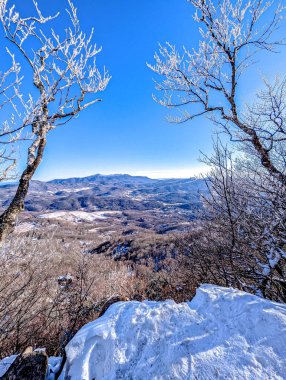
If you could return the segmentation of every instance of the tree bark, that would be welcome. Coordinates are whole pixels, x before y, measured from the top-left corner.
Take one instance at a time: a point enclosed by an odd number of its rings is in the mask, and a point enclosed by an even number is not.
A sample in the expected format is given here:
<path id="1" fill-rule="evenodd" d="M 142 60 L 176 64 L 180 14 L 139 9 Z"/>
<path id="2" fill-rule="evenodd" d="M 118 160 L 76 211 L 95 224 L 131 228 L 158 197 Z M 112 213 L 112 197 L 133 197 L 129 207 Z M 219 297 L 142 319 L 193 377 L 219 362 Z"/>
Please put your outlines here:
<path id="1" fill-rule="evenodd" d="M 30 182 L 37 168 L 42 160 L 43 155 L 46 144 L 46 137 L 42 137 L 39 142 L 36 155 L 33 161 L 27 165 L 26 169 L 23 172 L 20 179 L 15 196 L 6 210 L 2 214 L 0 217 L 0 243 L 4 240 L 6 236 L 14 230 L 17 218 L 21 211 L 24 210 L 24 202 L 28 192 L 29 188 Z"/>

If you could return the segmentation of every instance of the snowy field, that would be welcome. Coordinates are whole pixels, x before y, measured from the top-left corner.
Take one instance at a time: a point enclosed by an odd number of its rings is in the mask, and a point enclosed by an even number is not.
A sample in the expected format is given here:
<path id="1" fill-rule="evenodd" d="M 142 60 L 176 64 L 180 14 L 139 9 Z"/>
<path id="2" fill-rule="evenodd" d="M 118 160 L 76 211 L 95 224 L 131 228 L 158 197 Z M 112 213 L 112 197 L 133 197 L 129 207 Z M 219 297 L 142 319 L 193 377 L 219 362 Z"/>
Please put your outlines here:
<path id="1" fill-rule="evenodd" d="M 134 302 L 118 303 L 111 306 L 104 316 L 82 328 L 76 335 L 66 348 L 67 356 L 66 377 L 61 376 L 61 380 L 68 379 L 137 380 L 157 380 L 178 379 L 207 380 L 218 379 L 265 380 L 286 379 L 286 306 L 265 300 L 236 290 L 207 285 L 203 285 L 197 292 L 196 297 L 189 303 L 176 304 L 172 301 L 160 302 Z"/>
<path id="2" fill-rule="evenodd" d="M 28 222 L 24 222 L 19 224 L 15 227 L 15 232 L 16 234 L 25 233 L 33 231 L 37 228 L 34 223 Z"/>
<path id="3" fill-rule="evenodd" d="M 72 222 L 92 222 L 96 220 L 102 219 L 106 219 L 108 216 L 116 214 L 120 214 L 122 212 L 116 211 L 97 211 L 93 212 L 77 211 L 55 211 L 57 212 L 52 212 L 43 214 L 39 216 L 39 218 L 46 219 L 54 219 Z"/>
<path id="4" fill-rule="evenodd" d="M 60 192 L 58 191 L 62 192 L 71 193 L 75 193 L 88 190 L 92 189 L 92 187 L 84 187 L 80 188 L 68 188 L 60 189 L 60 190 L 58 189 L 54 191 L 48 190 L 47 192 L 51 194 L 54 194 Z"/>

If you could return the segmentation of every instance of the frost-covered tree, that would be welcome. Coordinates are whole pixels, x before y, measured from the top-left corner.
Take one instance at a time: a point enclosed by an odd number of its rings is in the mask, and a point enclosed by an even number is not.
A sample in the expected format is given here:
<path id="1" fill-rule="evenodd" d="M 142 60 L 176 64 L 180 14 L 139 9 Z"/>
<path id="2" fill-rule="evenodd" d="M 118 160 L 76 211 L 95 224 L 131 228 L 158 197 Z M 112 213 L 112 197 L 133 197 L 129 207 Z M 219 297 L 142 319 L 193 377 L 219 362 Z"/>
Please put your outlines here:
<path id="1" fill-rule="evenodd" d="M 210 166 L 210 170 L 207 181 L 209 193 L 205 198 L 205 214 L 207 222 L 206 230 L 212 241 L 209 245 L 221 246 L 221 253 L 222 259 L 220 263 L 221 270 L 226 274 L 228 285 L 235 286 L 247 291 L 251 291 L 263 296 L 285 302 L 286 298 L 286 233 L 285 229 L 286 211 L 286 190 L 282 183 L 271 175 L 257 163 L 257 157 L 253 156 L 247 145 L 241 144 L 240 150 L 245 153 L 241 158 L 222 145 L 220 141 L 214 144 L 214 152 L 212 156 L 203 158 L 205 162 Z"/>
<path id="2" fill-rule="evenodd" d="M 249 107 L 247 113 L 243 110 L 237 99 L 239 85 L 243 84 L 243 74 L 254 61 L 254 55 L 260 52 L 274 52 L 283 41 L 275 39 L 275 33 L 281 21 L 284 8 L 278 1 L 258 0 L 188 0 L 195 9 L 194 19 L 199 25 L 199 30 L 201 37 L 198 48 L 191 50 L 183 48 L 181 52 L 174 46 L 169 43 L 160 46 L 159 51 L 155 55 L 155 65 L 148 65 L 153 71 L 161 76 L 162 80 L 157 83 L 157 90 L 162 92 L 163 96 L 156 100 L 162 105 L 171 108 L 177 108 L 182 111 L 180 115 L 172 120 L 176 122 L 184 122 L 203 115 L 209 117 L 229 134 L 233 140 L 246 141 L 254 150 L 262 166 L 286 187 L 286 180 L 285 162 L 277 161 L 277 149 L 285 153 L 286 128 L 285 121 L 285 80 L 278 81 L 272 86 L 266 83 L 266 91 L 260 95 L 261 102 L 253 107 Z"/>
<path id="3" fill-rule="evenodd" d="M 179 111 L 179 115 L 170 120 L 179 123 L 189 121 L 202 116 L 208 117 L 237 143 L 238 151 L 233 155 L 220 143 L 215 145 L 214 155 L 204 160 L 212 167 L 208 177 L 209 195 L 205 200 L 204 216 L 198 236 L 193 238 L 194 233 L 190 233 L 190 263 L 201 271 L 202 281 L 212 281 L 254 292 L 266 297 L 286 302 L 286 296 L 286 238 L 285 234 L 286 218 L 286 79 L 277 78 L 273 85 L 264 80 L 264 90 L 258 93 L 253 103 L 245 106 L 238 100 L 239 90 L 244 83 L 246 70 L 254 63 L 255 55 L 274 52 L 284 41 L 276 38 L 276 32 L 280 25 L 285 7 L 278 1 L 256 0 L 188 0 L 195 9 L 194 20 L 198 23 L 201 36 L 198 47 L 190 50 L 184 47 L 181 51 L 169 43 L 160 46 L 159 51 L 155 55 L 155 64 L 148 66 L 161 77 L 156 86 L 162 95 L 154 99 L 164 106 Z"/>
<path id="4" fill-rule="evenodd" d="M 4 118 L 0 125 L 0 182 L 6 180 L 14 178 L 15 173 L 13 172 L 17 162 L 15 154 L 15 143 L 20 140 L 21 128 L 15 122 L 15 113 L 17 113 L 16 102 L 18 96 L 20 83 L 21 83 L 20 70 L 20 66 L 16 63 L 14 55 L 13 56 L 8 50 L 7 53 L 11 55 L 12 64 L 4 71 L 0 73 L 0 111 L 2 115 L 10 107 L 11 112 L 6 120 Z"/>
<path id="5" fill-rule="evenodd" d="M 12 229 L 18 215 L 24 206 L 24 200 L 27 194 L 30 181 L 42 160 L 47 141 L 47 136 L 52 130 L 78 116 L 80 112 L 100 101 L 96 94 L 105 90 L 110 78 L 105 70 L 101 73 L 97 66 L 96 58 L 101 49 L 96 46 L 93 41 L 93 31 L 87 35 L 81 29 L 76 9 L 70 0 L 68 0 L 67 14 L 69 23 L 64 31 L 56 32 L 54 26 L 60 14 L 44 16 L 35 0 L 31 2 L 35 12 L 26 18 L 16 11 L 15 5 L 10 6 L 8 0 L 1 0 L 0 5 L 0 12 L 1 20 L 4 30 L 7 46 L 14 53 L 7 52 L 12 58 L 13 63 L 11 69 L 2 75 L 4 92 L 11 90 L 12 94 L 4 97 L 13 100 L 13 108 L 16 114 L 2 125 L 0 132 L 0 145 L 17 142 L 22 138 L 29 142 L 26 166 L 20 177 L 19 184 L 15 195 L 10 205 L 0 217 L 0 241 Z M 7 169 L 11 169 L 16 162 L 12 160 L 9 167 L 10 156 L 3 150 L 2 157 Z M 34 87 L 32 94 L 26 93 L 20 85 L 23 80 Z M 20 75 L 21 68 L 17 60 L 26 66 L 24 79 Z"/>

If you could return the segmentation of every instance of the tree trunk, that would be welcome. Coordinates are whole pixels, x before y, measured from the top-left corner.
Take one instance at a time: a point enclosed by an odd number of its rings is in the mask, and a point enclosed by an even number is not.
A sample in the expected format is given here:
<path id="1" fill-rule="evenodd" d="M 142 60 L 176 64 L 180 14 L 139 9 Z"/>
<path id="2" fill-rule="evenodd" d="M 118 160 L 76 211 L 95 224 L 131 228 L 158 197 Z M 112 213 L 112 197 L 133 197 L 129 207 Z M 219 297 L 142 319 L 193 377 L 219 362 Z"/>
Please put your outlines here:
<path id="1" fill-rule="evenodd" d="M 46 143 L 46 137 L 44 137 L 39 140 L 39 143 L 36 155 L 33 161 L 27 165 L 26 169 L 23 172 L 20 179 L 15 196 L 6 210 L 2 214 L 0 217 L 0 243 L 4 240 L 6 236 L 14 230 L 17 218 L 21 211 L 24 210 L 24 202 L 28 192 L 30 182 L 37 168 L 42 160 L 43 155 Z"/>

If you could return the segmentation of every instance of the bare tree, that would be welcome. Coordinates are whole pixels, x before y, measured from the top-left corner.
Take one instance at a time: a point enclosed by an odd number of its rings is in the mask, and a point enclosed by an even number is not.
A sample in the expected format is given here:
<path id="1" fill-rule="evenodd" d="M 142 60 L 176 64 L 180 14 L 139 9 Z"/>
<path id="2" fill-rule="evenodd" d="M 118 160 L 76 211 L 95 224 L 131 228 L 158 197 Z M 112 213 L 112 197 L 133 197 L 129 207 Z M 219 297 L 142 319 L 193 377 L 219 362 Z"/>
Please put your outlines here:
<path id="1" fill-rule="evenodd" d="M 275 32 L 278 28 L 281 20 L 284 7 L 275 1 L 257 0 L 250 1 L 246 0 L 233 1 L 229 0 L 214 1 L 210 0 L 188 0 L 195 8 L 194 20 L 200 25 L 199 30 L 202 38 L 197 49 L 191 50 L 184 48 L 182 54 L 170 43 L 160 47 L 159 52 L 155 54 L 155 65 L 147 65 L 156 73 L 163 77 L 162 81 L 157 84 L 157 89 L 163 92 L 163 97 L 157 101 L 164 106 L 171 108 L 178 108 L 183 110 L 181 116 L 172 120 L 176 122 L 183 122 L 204 115 L 210 117 L 226 131 L 234 140 L 247 141 L 254 149 L 263 167 L 274 176 L 286 187 L 286 181 L 285 164 L 282 168 L 272 157 L 273 146 L 278 142 L 285 141 L 285 102 L 280 103 L 285 94 L 285 80 L 278 82 L 272 87 L 268 85 L 265 93 L 262 97 L 263 103 L 258 107 L 249 107 L 248 112 L 244 113 L 237 99 L 238 87 L 242 81 L 242 75 L 253 62 L 253 55 L 262 51 L 272 52 L 283 42 L 274 38 Z M 260 115 L 261 107 L 266 109 L 262 109 L 264 115 Z"/>
<path id="2" fill-rule="evenodd" d="M 21 123 L 12 130 L 19 131 L 27 131 L 30 142 L 27 154 L 27 164 L 20 178 L 16 193 L 10 205 L 0 217 L 0 242 L 12 228 L 18 215 L 24 206 L 24 200 L 27 194 L 30 181 L 42 160 L 46 145 L 48 133 L 58 126 L 62 125 L 79 115 L 80 112 L 100 101 L 96 94 L 104 90 L 111 79 L 105 70 L 101 74 L 97 66 L 96 57 L 101 50 L 93 42 L 93 30 L 88 36 L 81 30 L 76 9 L 70 0 L 68 0 L 69 7 L 67 10 L 69 25 L 63 33 L 58 34 L 49 25 L 55 21 L 59 14 L 52 16 L 44 16 L 39 9 L 37 2 L 33 0 L 35 14 L 28 17 L 23 17 L 16 11 L 14 6 L 8 7 L 8 0 L 1 0 L 1 20 L 4 28 L 6 40 L 14 50 L 18 57 L 25 62 L 27 74 L 38 95 L 33 96 L 22 92 L 17 93 L 18 102 L 22 105 Z"/>
<path id="3" fill-rule="evenodd" d="M 210 246 L 220 247 L 221 261 L 219 256 L 213 259 L 215 263 L 219 263 L 220 271 L 226 274 L 227 283 L 247 291 L 254 292 L 259 295 L 284 302 L 286 298 L 286 237 L 285 232 L 286 200 L 285 188 L 281 182 L 268 173 L 268 171 L 257 164 L 257 157 L 248 151 L 248 145 L 241 144 L 240 151 L 245 150 L 245 154 L 240 157 L 231 152 L 218 141 L 214 146 L 214 152 L 212 156 L 203 159 L 210 166 L 211 170 L 206 181 L 209 189 L 209 195 L 204 198 L 205 204 L 205 218 L 204 229 L 211 238 L 212 244 L 208 238 Z"/>
<path id="4" fill-rule="evenodd" d="M 0 74 L 0 109 L 1 113 L 7 112 L 9 107 L 9 118 L 2 120 L 0 127 L 0 182 L 6 180 L 15 178 L 14 170 L 16 166 L 15 144 L 21 139 L 21 131 L 15 123 L 17 111 L 16 102 L 18 96 L 21 81 L 20 72 L 20 65 L 15 60 L 15 56 L 8 51 L 6 52 L 11 55 L 12 65 Z"/>
<path id="5" fill-rule="evenodd" d="M 142 290 L 140 294 L 144 295 L 146 287 L 146 280 L 131 276 L 125 263 L 112 260 L 102 255 L 83 255 L 78 239 L 73 239 L 70 244 L 65 245 L 58 236 L 55 229 L 47 229 L 44 234 L 26 236 L 14 234 L 6 239 L 0 247 L 0 359 L 15 353 L 23 351 L 27 346 L 40 347 L 46 347 L 48 355 L 62 355 L 65 346 L 81 326 L 95 319 L 101 311 L 104 304 L 115 295 L 133 298 L 138 291 L 138 287 Z"/>

